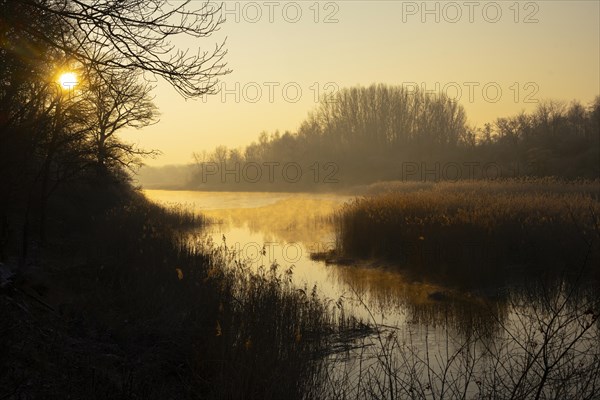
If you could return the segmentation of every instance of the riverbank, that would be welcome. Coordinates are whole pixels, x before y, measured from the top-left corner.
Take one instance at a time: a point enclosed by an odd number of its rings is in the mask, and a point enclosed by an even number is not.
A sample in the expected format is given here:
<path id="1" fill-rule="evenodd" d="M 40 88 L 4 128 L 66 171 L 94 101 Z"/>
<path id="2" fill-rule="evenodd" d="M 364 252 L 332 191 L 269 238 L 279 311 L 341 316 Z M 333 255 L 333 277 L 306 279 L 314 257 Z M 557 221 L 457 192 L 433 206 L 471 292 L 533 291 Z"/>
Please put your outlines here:
<path id="1" fill-rule="evenodd" d="M 46 244 L 36 259 L 28 259 L 26 268 L 14 267 L 16 275 L 0 292 L 2 347 L 0 394 L 6 398 L 84 398 L 88 399 L 129 398 L 213 398 L 303 398 L 318 387 L 318 365 L 330 351 L 333 341 L 341 340 L 345 333 L 360 332 L 368 328 L 335 312 L 309 290 L 299 291 L 289 284 L 290 271 L 268 265 L 256 272 L 249 271 L 232 251 L 218 247 L 193 249 L 187 243 L 189 230 L 200 229 L 206 221 L 182 208 L 167 210 L 152 203 L 125 184 L 113 189 L 110 201 L 92 187 L 78 187 L 79 204 L 67 204 L 69 197 L 56 197 L 61 207 L 51 214 L 53 220 L 63 223 L 53 225 Z"/>
<path id="2" fill-rule="evenodd" d="M 190 232 L 202 233 L 207 221 L 182 206 L 168 209 L 157 206 L 126 185 L 106 191 L 93 187 L 69 188 L 79 200 L 59 194 L 55 201 L 61 208 L 52 212 L 47 244 L 0 293 L 2 346 L 0 394 L 7 398 L 144 398 L 357 399 L 419 397 L 467 392 L 478 398 L 494 394 L 498 397 L 535 390 L 550 391 L 556 388 L 536 378 L 545 371 L 536 342 L 539 333 L 530 329 L 543 323 L 543 334 L 563 341 L 539 342 L 545 352 L 561 362 L 547 372 L 553 382 L 564 376 L 559 389 L 585 394 L 594 393 L 594 384 L 600 375 L 597 346 L 600 319 L 597 291 L 580 281 L 576 293 L 568 284 L 534 286 L 489 296 L 449 288 L 451 280 L 440 286 L 425 281 L 417 285 L 403 273 L 370 274 L 360 267 L 324 267 L 333 280 L 346 282 L 346 292 L 328 299 L 313 285 L 297 286 L 289 265 L 264 262 L 262 268 L 247 267 L 229 236 L 221 245 L 203 245 L 202 240 L 190 243 Z M 247 229 L 266 229 L 266 225 L 283 236 L 267 236 L 267 240 L 303 240 L 314 236 L 329 219 L 312 218 L 304 211 L 321 212 L 314 197 L 271 201 L 262 195 L 260 204 L 244 199 L 247 215 L 238 210 L 232 214 L 233 225 L 264 219 L 264 224 L 251 223 Z M 360 322 L 351 311 L 353 305 L 364 308 L 368 318 Z M 535 360 L 531 367 L 514 357 L 514 346 L 523 348 L 522 360 Z M 383 321 L 383 315 L 399 313 L 393 325 Z M 517 382 L 522 375 L 521 383 L 502 387 L 497 384 L 510 378 Z M 585 381 L 567 374 L 577 366 Z M 470 375 L 456 378 L 470 364 Z M 325 197 L 321 205 L 331 208 L 330 199 Z M 515 322 L 514 315 L 525 317 Z"/>

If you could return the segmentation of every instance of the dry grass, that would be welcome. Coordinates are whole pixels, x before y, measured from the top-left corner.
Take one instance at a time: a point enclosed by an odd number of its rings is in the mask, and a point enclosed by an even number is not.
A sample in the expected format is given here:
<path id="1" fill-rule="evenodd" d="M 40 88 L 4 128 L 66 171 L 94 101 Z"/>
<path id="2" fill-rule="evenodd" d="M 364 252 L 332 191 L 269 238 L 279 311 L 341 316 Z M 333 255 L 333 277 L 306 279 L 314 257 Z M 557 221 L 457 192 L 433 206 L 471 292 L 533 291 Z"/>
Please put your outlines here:
<path id="1" fill-rule="evenodd" d="M 498 318 L 498 329 L 491 333 L 475 328 L 467 336 L 457 337 L 447 327 L 426 326 L 419 332 L 389 327 L 376 327 L 376 334 L 361 340 L 361 346 L 329 366 L 326 372 L 330 382 L 322 399 L 511 399 L 597 399 L 600 382 L 600 315 L 597 295 L 587 298 L 566 285 L 550 289 L 546 286 L 541 293 L 529 292 L 526 296 L 511 298 L 509 302 L 510 314 L 508 318 Z"/>
<path id="2" fill-rule="evenodd" d="M 371 196 L 358 198 L 342 207 L 334 216 L 339 253 L 344 256 L 363 258 L 386 258 L 418 271 L 451 274 L 462 268 L 490 271 L 486 267 L 525 265 L 537 262 L 564 264 L 579 258 L 588 244 L 593 243 L 594 251 L 597 255 L 600 223 L 599 181 L 562 182 L 552 179 L 539 180 L 480 181 L 423 185 L 395 183 L 375 185 L 374 190 L 378 193 Z"/>
<path id="3" fill-rule="evenodd" d="M 2 345 L 0 398 L 68 398 L 105 399 L 202 398 L 213 399 L 236 398 L 262 399 L 303 398 L 309 386 L 318 380 L 319 366 L 338 332 L 353 328 L 354 321 L 335 314 L 327 304 L 316 296 L 316 290 L 298 290 L 290 285 L 290 271 L 281 271 L 275 266 L 265 266 L 256 273 L 245 267 L 230 250 L 221 246 L 194 247 L 189 238 L 189 227 L 197 227 L 203 220 L 184 209 L 165 210 L 134 194 L 95 216 L 88 225 L 80 224 L 75 241 L 64 245 L 58 252 L 46 252 L 44 294 L 33 292 L 27 282 L 18 285 L 0 299 Z"/>
<path id="4" fill-rule="evenodd" d="M 317 298 L 314 288 L 296 288 L 291 284 L 290 271 L 267 265 L 255 272 L 245 266 L 225 244 L 207 246 L 190 242 L 188 229 L 199 221 L 185 210 L 167 212 L 135 195 L 94 216 L 88 227 L 77 232 L 76 253 L 47 255 L 47 293 L 41 298 L 50 308 L 32 299 L 41 296 L 20 285 L 1 294 L 0 301 L 2 345 L 0 353 L 0 398 L 84 398 L 88 399 L 189 398 L 221 399 L 398 398 L 456 398 L 466 391 L 490 398 L 547 398 L 556 392 L 563 397 L 573 393 L 592 399 L 598 385 L 598 347 L 588 347 L 589 341 L 598 341 L 598 297 L 586 302 L 564 302 L 561 290 L 545 294 L 548 303 L 544 310 L 528 308 L 531 299 L 516 299 L 511 307 L 527 317 L 519 322 L 495 314 L 504 335 L 489 343 L 490 334 L 472 331 L 473 336 L 450 347 L 439 342 L 439 353 L 422 353 L 428 350 L 405 343 L 398 333 L 378 326 L 374 334 L 335 305 Z M 367 256 L 388 255 L 392 258 L 399 239 L 416 238 L 416 243 L 453 238 L 498 240 L 495 250 L 532 236 L 539 242 L 563 238 L 559 250 L 569 249 L 570 237 L 588 239 L 596 232 L 589 212 L 598 212 L 598 199 L 587 192 L 542 193 L 519 186 L 523 192 L 491 190 L 485 192 L 468 185 L 462 190 L 438 188 L 404 193 L 389 193 L 353 201 L 335 217 L 341 233 L 354 234 L 369 246 L 343 247 L 349 251 L 364 251 Z M 548 339 L 537 344 L 539 325 Z M 355 360 L 358 370 L 339 360 Z M 583 379 L 570 373 L 576 369 L 583 372 Z M 442 371 L 464 371 L 468 373 L 449 375 Z M 353 356 L 334 353 L 346 348 Z M 515 356 L 514 345 L 524 348 Z M 579 340 L 579 332 L 586 334 L 584 342 Z"/>

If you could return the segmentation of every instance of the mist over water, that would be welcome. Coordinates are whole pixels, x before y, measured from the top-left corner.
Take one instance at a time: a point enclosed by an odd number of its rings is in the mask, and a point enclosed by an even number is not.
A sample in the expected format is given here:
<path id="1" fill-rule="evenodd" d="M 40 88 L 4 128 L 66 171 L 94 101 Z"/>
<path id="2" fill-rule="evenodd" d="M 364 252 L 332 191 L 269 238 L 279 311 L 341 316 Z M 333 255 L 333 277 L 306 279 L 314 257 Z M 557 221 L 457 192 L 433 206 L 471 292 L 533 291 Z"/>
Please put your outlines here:
<path id="1" fill-rule="evenodd" d="M 370 260 L 344 262 L 342 266 L 331 260 L 313 260 L 310 254 L 328 252 L 336 249 L 336 238 L 332 215 L 353 197 L 345 195 L 294 193 L 251 193 L 168 191 L 145 190 L 145 194 L 152 200 L 169 205 L 183 205 L 210 218 L 213 224 L 190 235 L 190 240 L 200 246 L 215 246 L 235 252 L 238 259 L 254 270 L 277 264 L 282 271 L 292 267 L 294 286 L 309 293 L 315 286 L 319 296 L 334 305 L 333 310 L 377 328 L 371 334 L 359 336 L 343 351 L 333 349 L 326 361 L 333 380 L 358 379 L 367 365 L 376 380 L 384 378 L 388 372 L 379 369 L 382 354 L 416 357 L 426 363 L 429 370 L 441 375 L 449 371 L 460 376 L 468 366 L 456 361 L 450 354 L 464 354 L 465 348 L 478 358 L 473 367 L 477 374 L 483 374 L 493 366 L 492 347 L 498 354 L 524 356 L 545 340 L 534 324 L 557 324 L 571 335 L 577 334 L 578 322 L 574 318 L 582 304 L 592 304 L 596 292 L 583 290 L 553 318 L 554 307 L 571 294 L 569 284 L 560 280 L 529 282 L 507 286 L 473 288 L 462 290 L 453 285 L 416 276 L 390 262 Z M 574 347 L 583 355 L 595 344 L 596 336 L 593 328 L 580 338 Z M 476 387 L 469 383 L 464 389 L 471 395 L 477 393 Z M 426 379 L 423 370 L 418 379 Z M 533 347 L 521 347 L 524 342 Z M 434 357 L 435 363 L 430 363 L 429 357 Z"/>
<path id="2" fill-rule="evenodd" d="M 456 399 L 599 399 L 600 378 L 600 97 L 598 93 L 598 1 L 444 2 L 386 1 L 266 2 L 10 0 L 0 5 L 0 399 L 285 399 L 289 400 Z"/>
<path id="3" fill-rule="evenodd" d="M 276 263 L 282 271 L 292 267 L 294 283 L 298 289 L 309 290 L 316 286 L 320 296 L 338 303 L 347 312 L 366 322 L 413 329 L 417 326 L 425 330 L 429 326 L 447 326 L 458 332 L 469 332 L 472 325 L 495 325 L 493 313 L 509 314 L 509 299 L 526 289 L 520 285 L 506 287 L 504 282 L 498 282 L 498 286 L 473 287 L 469 290 L 462 290 L 450 282 L 446 283 L 413 274 L 390 261 L 378 260 L 347 260 L 341 264 L 333 260 L 319 260 L 311 258 L 311 254 L 333 252 L 336 247 L 336 237 L 331 215 L 354 198 L 348 195 L 299 193 L 239 192 L 207 192 L 146 190 L 145 194 L 152 200 L 170 206 L 178 205 L 199 212 L 211 219 L 212 224 L 193 234 L 190 240 L 234 251 L 238 259 L 253 269 L 267 268 Z"/>

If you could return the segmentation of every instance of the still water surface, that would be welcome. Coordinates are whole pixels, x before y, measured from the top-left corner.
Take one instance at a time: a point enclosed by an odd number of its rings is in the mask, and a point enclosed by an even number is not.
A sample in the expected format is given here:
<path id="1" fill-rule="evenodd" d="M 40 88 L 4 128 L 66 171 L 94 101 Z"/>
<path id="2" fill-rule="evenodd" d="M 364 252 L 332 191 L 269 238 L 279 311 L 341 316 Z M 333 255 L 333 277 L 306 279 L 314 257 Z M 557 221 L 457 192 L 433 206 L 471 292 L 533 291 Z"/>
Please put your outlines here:
<path id="1" fill-rule="evenodd" d="M 561 363 L 556 369 L 558 386 L 547 389 L 554 394 L 559 387 L 568 397 L 575 398 L 588 390 L 575 381 L 561 381 L 564 372 L 576 369 L 592 371 L 585 376 L 593 376 L 599 357 L 600 325 L 591 321 L 596 314 L 597 296 L 584 293 L 581 298 L 564 301 L 564 294 L 571 291 L 560 282 L 535 290 L 534 285 L 522 290 L 512 285 L 509 291 L 495 291 L 493 295 L 478 290 L 464 291 L 455 290 L 411 277 L 397 269 L 374 261 L 339 265 L 311 259 L 310 254 L 334 249 L 335 235 L 330 216 L 352 197 L 342 195 L 328 194 L 210 192 L 145 190 L 146 195 L 152 200 L 167 205 L 187 207 L 216 221 L 199 233 L 201 241 L 233 250 L 253 268 L 269 267 L 276 262 L 282 270 L 293 267 L 293 283 L 300 289 L 312 290 L 314 286 L 321 298 L 330 300 L 348 316 L 353 316 L 378 327 L 372 336 L 364 338 L 360 346 L 340 357 L 334 354 L 328 364 L 332 370 L 330 377 L 344 385 L 360 382 L 367 375 L 385 386 L 392 375 L 398 384 L 398 374 L 417 371 L 408 381 L 419 380 L 432 387 L 436 381 L 442 388 L 448 382 L 457 383 L 463 397 L 479 397 L 482 393 L 479 384 L 487 379 L 494 391 L 511 391 L 510 387 L 494 384 L 518 380 L 534 388 L 545 371 L 543 363 L 538 363 L 540 343 L 544 343 L 544 355 L 558 356 Z M 361 398 L 359 386 L 351 386 L 352 397 Z M 473 378 L 463 385 L 459 382 L 468 370 Z M 424 398 L 434 398 L 432 389 L 427 389 Z"/>
<path id="2" fill-rule="evenodd" d="M 343 303 L 345 311 L 368 322 L 397 327 L 410 325 L 413 329 L 421 324 L 432 325 L 435 320 L 457 326 L 464 325 L 463 318 L 478 319 L 485 313 L 490 305 L 482 299 L 471 295 L 456 294 L 448 296 L 449 291 L 435 284 L 412 280 L 395 269 L 376 262 L 368 262 L 351 265 L 339 265 L 311 259 L 311 253 L 328 251 L 335 247 L 335 236 L 330 215 L 353 197 L 347 195 L 294 193 L 166 191 L 162 190 L 145 190 L 146 195 L 152 200 L 165 205 L 184 206 L 211 218 L 216 222 L 203 230 L 202 236 L 216 245 L 235 249 L 239 256 L 255 268 L 277 263 L 282 270 L 292 267 L 294 283 L 300 288 L 312 289 L 315 284 L 320 297 Z M 438 296 L 441 292 L 445 293 L 443 299 Z"/>

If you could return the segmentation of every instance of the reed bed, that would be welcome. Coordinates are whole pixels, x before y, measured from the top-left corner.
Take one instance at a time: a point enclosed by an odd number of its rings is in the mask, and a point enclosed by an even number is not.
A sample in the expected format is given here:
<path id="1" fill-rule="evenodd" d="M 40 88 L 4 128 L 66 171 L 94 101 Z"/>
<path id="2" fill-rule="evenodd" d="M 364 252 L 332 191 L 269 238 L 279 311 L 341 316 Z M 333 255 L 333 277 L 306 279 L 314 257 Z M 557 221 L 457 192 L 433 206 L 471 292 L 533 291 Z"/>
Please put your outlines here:
<path id="1" fill-rule="evenodd" d="M 113 206 L 93 215 L 88 225 L 81 224 L 73 243 L 63 245 L 61 251 L 69 249 L 69 256 L 47 253 L 43 295 L 32 291 L 28 282 L 14 288 L 14 295 L 0 297 L 2 348 L 0 386 L 7 389 L 0 392 L 5 398 L 85 398 L 89 399 L 188 398 L 225 399 L 231 398 L 300 399 L 317 383 L 320 365 L 335 343 L 345 340 L 345 332 L 366 331 L 364 326 L 332 309 L 332 305 L 317 297 L 314 288 L 297 289 L 290 284 L 292 270 L 282 270 L 276 265 L 265 265 L 257 271 L 247 268 L 227 246 L 195 246 L 189 236 L 207 221 L 183 208 L 164 209 L 133 193 Z"/>
<path id="2" fill-rule="evenodd" d="M 592 244 L 593 256 L 597 257 L 600 220 L 599 181 L 564 182 L 552 179 L 528 180 L 478 181 L 421 185 L 396 183 L 374 185 L 375 194 L 358 198 L 344 205 L 334 216 L 338 255 L 343 257 L 387 259 L 418 272 L 449 275 L 460 271 L 490 273 L 495 268 L 511 268 L 543 264 L 552 265 L 580 264 L 588 245 Z"/>
<path id="3" fill-rule="evenodd" d="M 91 216 L 89 224 L 81 224 L 68 256 L 47 253 L 45 295 L 32 293 L 27 282 L 4 290 L 0 300 L 2 347 L 0 386 L 2 398 L 169 399 L 395 399 L 492 398 L 497 399 L 594 398 L 600 385 L 599 339 L 600 317 L 597 290 L 583 300 L 574 297 L 570 285 L 534 297 L 510 297 L 510 315 L 489 310 L 497 319 L 495 332 L 472 331 L 458 338 L 448 334 L 446 341 L 435 341 L 435 347 L 423 347 L 423 332 L 405 334 L 397 328 L 378 326 L 375 319 L 361 322 L 344 312 L 342 303 L 319 298 L 316 288 L 292 286 L 291 270 L 268 264 L 256 270 L 247 267 L 227 244 L 194 242 L 191 232 L 207 222 L 184 209 L 165 210 L 134 194 Z M 590 241 L 586 248 L 591 249 L 599 200 L 590 193 L 541 193 L 535 191 L 518 194 L 433 188 L 405 193 L 386 193 L 348 203 L 334 218 L 343 250 L 355 255 L 399 257 L 395 250 L 399 239 L 413 238 L 420 244 L 436 238 L 484 238 L 514 242 L 531 237 L 543 241 L 561 237 L 566 242 L 551 242 L 562 251 L 573 237 Z M 535 304 L 538 298 L 543 298 L 542 309 Z"/>

